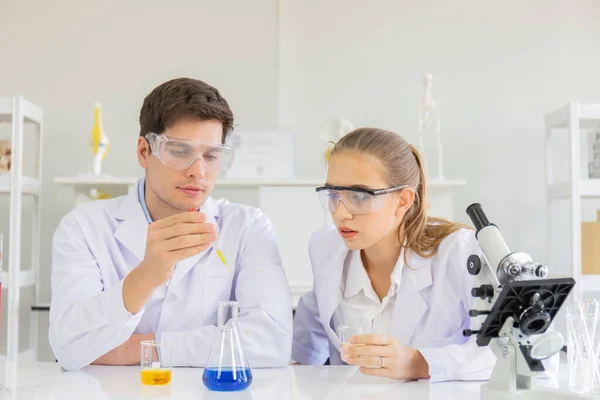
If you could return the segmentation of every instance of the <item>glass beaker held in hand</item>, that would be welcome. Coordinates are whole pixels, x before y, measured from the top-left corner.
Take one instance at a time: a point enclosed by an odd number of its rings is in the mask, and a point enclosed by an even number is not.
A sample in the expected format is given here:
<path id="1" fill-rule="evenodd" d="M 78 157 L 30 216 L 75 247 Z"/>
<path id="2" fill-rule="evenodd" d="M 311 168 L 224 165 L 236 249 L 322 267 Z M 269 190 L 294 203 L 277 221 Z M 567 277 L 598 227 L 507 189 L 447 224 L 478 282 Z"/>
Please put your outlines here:
<path id="1" fill-rule="evenodd" d="M 215 338 L 212 346 L 203 376 L 203 383 L 209 389 L 215 391 L 238 391 L 243 390 L 250 386 L 252 379 L 252 374 L 241 341 L 237 325 L 238 311 L 239 313 L 238 303 L 234 301 L 225 302 L 219 302 L 218 325 L 219 333 Z"/>
<path id="2" fill-rule="evenodd" d="M 364 325 L 360 324 L 353 324 L 351 325 L 341 325 L 337 327 L 336 331 L 339 339 L 341 343 L 340 342 L 341 347 L 346 347 L 353 346 L 357 347 L 364 346 L 363 344 L 359 344 L 351 345 L 348 340 L 353 336 L 358 336 L 364 334 Z M 347 362 L 344 356 L 341 356 L 342 361 Z"/>

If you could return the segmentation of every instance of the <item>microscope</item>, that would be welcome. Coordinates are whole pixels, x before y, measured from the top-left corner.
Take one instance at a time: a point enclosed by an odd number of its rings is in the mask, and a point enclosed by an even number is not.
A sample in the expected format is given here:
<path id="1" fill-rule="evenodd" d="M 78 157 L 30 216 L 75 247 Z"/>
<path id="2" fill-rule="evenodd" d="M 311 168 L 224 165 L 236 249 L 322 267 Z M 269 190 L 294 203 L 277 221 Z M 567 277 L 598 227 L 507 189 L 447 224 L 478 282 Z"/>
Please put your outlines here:
<path id="1" fill-rule="evenodd" d="M 575 284 L 574 278 L 558 278 L 548 279 L 549 267 L 536 262 L 526 253 L 510 251 L 497 226 L 489 222 L 480 204 L 476 203 L 469 206 L 466 211 L 476 229 L 476 236 L 483 255 L 471 255 L 467 261 L 468 272 L 475 277 L 475 286 L 472 290 L 475 308 L 469 312 L 470 317 L 477 319 L 479 330 L 464 330 L 464 336 L 476 335 L 477 346 L 490 346 L 497 359 L 490 380 L 480 388 L 482 400 L 513 399 L 584 399 L 588 397 L 565 391 L 537 386 L 537 377 L 545 370 L 542 361 L 556 355 L 564 345 L 564 338 L 559 332 L 548 329 Z"/>

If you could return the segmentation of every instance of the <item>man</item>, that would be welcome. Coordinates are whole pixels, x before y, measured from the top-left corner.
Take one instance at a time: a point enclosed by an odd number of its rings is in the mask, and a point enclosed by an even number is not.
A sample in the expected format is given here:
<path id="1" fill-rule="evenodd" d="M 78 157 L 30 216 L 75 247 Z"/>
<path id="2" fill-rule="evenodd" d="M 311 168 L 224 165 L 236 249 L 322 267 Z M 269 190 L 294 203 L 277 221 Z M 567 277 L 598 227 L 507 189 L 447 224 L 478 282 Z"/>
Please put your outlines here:
<path id="1" fill-rule="evenodd" d="M 231 163 L 234 151 L 224 144 L 233 124 L 233 114 L 227 102 L 216 89 L 198 80 L 183 78 L 169 81 L 156 88 L 145 98 L 140 115 L 141 130 L 137 148 L 137 158 L 146 175 L 128 195 L 113 199 L 97 201 L 69 213 L 61 222 L 54 236 L 49 340 L 59 363 L 67 370 L 77 370 L 89 364 L 132 365 L 140 362 L 140 341 L 154 339 L 172 343 L 172 366 L 204 366 L 216 334 L 218 301 L 235 300 L 240 305 L 239 331 L 251 367 L 283 367 L 290 361 L 292 332 L 292 314 L 291 295 L 269 219 L 257 209 L 210 198 L 217 178 Z"/>

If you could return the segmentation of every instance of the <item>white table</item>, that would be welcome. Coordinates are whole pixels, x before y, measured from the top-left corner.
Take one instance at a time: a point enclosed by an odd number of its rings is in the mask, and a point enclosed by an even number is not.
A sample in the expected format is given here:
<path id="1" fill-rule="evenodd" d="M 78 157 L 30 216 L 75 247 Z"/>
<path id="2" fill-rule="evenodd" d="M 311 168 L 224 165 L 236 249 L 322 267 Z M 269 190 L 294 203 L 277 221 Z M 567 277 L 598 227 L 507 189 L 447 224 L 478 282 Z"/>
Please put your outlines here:
<path id="1" fill-rule="evenodd" d="M 479 399 L 480 382 L 451 382 L 430 384 L 426 381 L 416 382 L 400 382 L 379 378 L 367 377 L 359 373 L 357 367 L 339 366 L 292 366 L 282 369 L 252 369 L 254 380 L 248 391 L 233 393 L 220 393 L 207 391 L 202 383 L 202 369 L 184 368 L 173 368 L 172 383 L 164 387 L 147 387 L 140 384 L 140 367 L 113 367 L 91 366 L 77 372 L 67 372 L 61 369 L 57 363 L 22 363 L 15 367 L 1 366 L 0 378 L 12 390 L 12 394 L 1 399 L 75 399 L 79 400 L 114 399 L 210 399 L 298 400 L 311 399 L 327 400 L 332 399 L 389 400 L 408 399 Z M 557 385 L 557 380 L 539 380 L 542 385 Z"/>

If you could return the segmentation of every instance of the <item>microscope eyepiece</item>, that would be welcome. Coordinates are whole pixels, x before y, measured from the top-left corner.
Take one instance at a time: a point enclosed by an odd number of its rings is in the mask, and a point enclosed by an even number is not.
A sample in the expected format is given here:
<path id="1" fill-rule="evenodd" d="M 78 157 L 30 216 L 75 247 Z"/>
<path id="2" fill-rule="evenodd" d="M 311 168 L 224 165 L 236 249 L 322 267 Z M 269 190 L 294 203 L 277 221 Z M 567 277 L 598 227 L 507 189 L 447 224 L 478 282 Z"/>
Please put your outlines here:
<path id="1" fill-rule="evenodd" d="M 474 203 L 467 208 L 466 212 L 470 218 L 474 225 L 477 231 L 478 231 L 485 227 L 491 225 L 484 211 L 479 203 Z"/>

